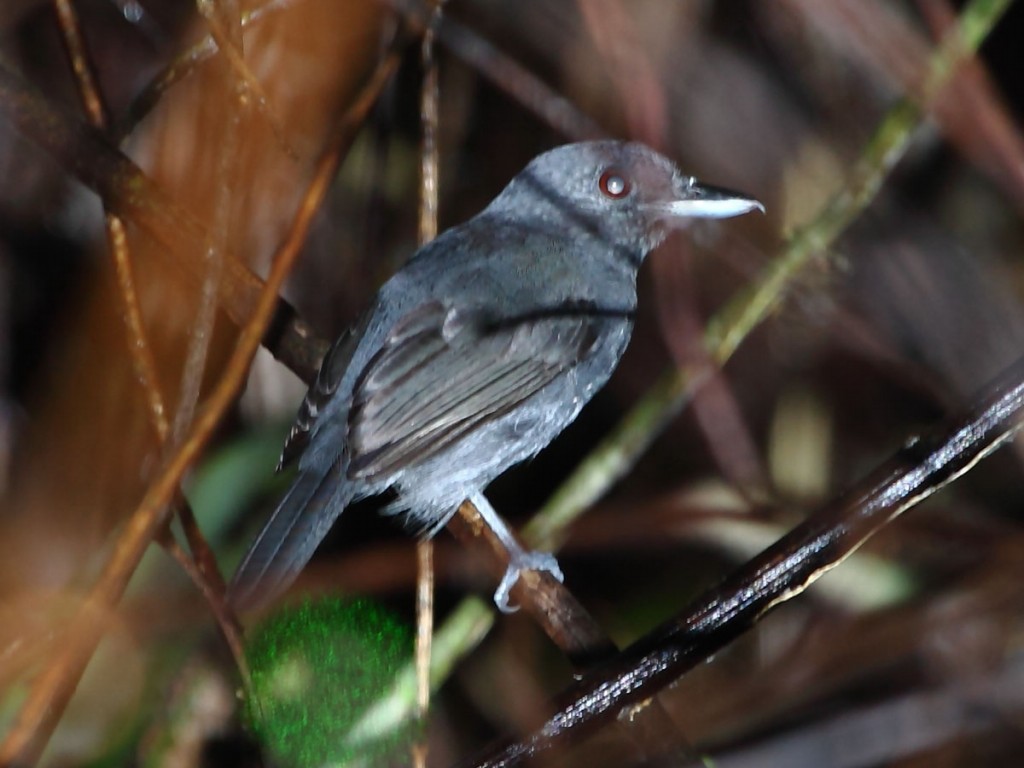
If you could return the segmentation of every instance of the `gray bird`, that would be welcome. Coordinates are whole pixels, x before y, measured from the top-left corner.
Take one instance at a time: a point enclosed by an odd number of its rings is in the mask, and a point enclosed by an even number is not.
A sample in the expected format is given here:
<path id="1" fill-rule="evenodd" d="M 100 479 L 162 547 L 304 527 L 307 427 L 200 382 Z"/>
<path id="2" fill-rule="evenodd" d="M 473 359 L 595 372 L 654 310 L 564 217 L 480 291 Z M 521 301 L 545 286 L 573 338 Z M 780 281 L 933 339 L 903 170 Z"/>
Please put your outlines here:
<path id="1" fill-rule="evenodd" d="M 569 424 L 612 374 L 629 341 L 636 308 L 636 276 L 645 256 L 688 217 L 725 218 L 764 208 L 755 199 L 700 184 L 661 155 L 640 144 L 604 141 L 565 145 L 538 156 L 478 215 L 420 248 L 380 290 L 357 326 L 333 345 L 303 403 L 283 450 L 281 466 L 297 459 L 297 476 L 238 568 L 228 598 L 238 608 L 252 607 L 281 593 L 297 576 L 340 513 L 353 501 L 393 489 L 398 495 L 386 512 L 404 513 L 413 527 L 430 537 L 446 524 L 462 501 L 469 499 L 507 547 L 511 562 L 493 598 L 501 611 L 512 611 L 507 598 L 522 569 L 545 570 L 561 580 L 561 572 L 552 554 L 523 551 L 482 493 L 489 483 L 512 466 L 539 453 Z"/>

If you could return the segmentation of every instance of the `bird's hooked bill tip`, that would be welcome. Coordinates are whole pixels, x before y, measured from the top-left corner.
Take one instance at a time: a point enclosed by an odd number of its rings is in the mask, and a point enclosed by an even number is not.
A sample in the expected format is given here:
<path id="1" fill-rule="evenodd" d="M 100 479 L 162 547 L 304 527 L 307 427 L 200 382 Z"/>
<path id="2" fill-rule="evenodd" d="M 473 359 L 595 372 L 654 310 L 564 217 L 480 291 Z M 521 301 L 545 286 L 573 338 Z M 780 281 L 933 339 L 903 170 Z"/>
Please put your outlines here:
<path id="1" fill-rule="evenodd" d="M 744 194 L 723 188 L 715 187 L 694 182 L 689 187 L 685 198 L 672 201 L 665 205 L 666 212 L 673 217 L 725 218 L 737 216 L 756 210 L 765 213 L 765 207 L 761 202 Z"/>

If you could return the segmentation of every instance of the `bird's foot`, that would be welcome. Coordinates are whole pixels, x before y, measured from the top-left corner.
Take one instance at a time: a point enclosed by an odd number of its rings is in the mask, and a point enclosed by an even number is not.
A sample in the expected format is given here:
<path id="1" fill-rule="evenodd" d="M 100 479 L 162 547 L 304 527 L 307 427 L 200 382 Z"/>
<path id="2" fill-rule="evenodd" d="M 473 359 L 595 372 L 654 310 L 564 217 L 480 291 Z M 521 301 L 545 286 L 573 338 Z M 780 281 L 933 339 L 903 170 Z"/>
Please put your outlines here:
<path id="1" fill-rule="evenodd" d="M 499 610 L 505 613 L 513 613 L 519 610 L 519 606 L 513 606 L 508 603 L 511 590 L 519 578 L 521 571 L 529 570 L 548 573 L 559 582 L 563 581 L 563 574 L 554 555 L 545 552 L 520 550 L 510 553 L 510 561 L 502 580 L 494 594 L 494 601 Z"/>

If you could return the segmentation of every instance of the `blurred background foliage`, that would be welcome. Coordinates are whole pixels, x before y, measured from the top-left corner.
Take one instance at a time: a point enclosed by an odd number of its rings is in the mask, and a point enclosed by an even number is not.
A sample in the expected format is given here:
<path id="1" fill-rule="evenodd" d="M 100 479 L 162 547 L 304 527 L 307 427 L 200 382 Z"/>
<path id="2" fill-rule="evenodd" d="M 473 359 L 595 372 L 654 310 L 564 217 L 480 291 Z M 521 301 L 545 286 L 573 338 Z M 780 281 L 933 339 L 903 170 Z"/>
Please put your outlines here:
<path id="1" fill-rule="evenodd" d="M 923 428 L 959 410 L 989 378 L 1019 356 L 1024 338 L 1024 137 L 1023 10 L 1013 4 L 983 47 L 927 108 L 910 147 L 867 210 L 787 285 L 782 305 L 700 389 L 628 472 L 571 529 L 560 557 L 568 585 L 619 644 L 638 637 L 852 482 Z M 640 277 L 641 313 L 632 344 L 611 383 L 548 451 L 494 484 L 494 506 L 517 523 L 538 508 L 666 369 L 701 363 L 703 324 L 767 265 L 795 229 L 806 225 L 851 184 L 850 169 L 897 100 L 923 98 L 926 62 L 959 8 L 946 0 L 733 0 L 449 0 L 438 28 L 440 79 L 440 222 L 443 229 L 477 212 L 533 155 L 560 142 L 603 134 L 646 141 L 703 180 L 748 192 L 766 203 L 767 216 L 696 226 L 653 254 Z M 171 427 L 168 448 L 156 438 L 127 337 L 99 199 L 8 121 L 0 118 L 0 722 L 5 731 L 103 563 L 115 534 L 223 371 L 238 328 L 223 312 L 204 320 L 204 293 L 181 258 L 127 221 L 141 312 Z M 888 529 L 811 590 L 659 697 L 691 755 L 707 755 L 717 766 L 1019 765 L 1024 692 L 1021 451 L 1012 445 Z M 184 73 L 120 145 L 174 201 L 210 226 L 222 252 L 265 275 L 333 126 L 408 19 L 423 20 L 415 0 L 226 1 L 212 4 L 225 18 L 266 5 L 241 36 L 246 71 L 258 84 L 236 99 L 240 70 L 215 56 Z M 150 547 L 45 755 L 48 765 L 254 765 L 264 759 L 241 721 L 237 672 L 202 593 L 160 548 Z M 419 48 L 408 45 L 399 68 L 357 135 L 284 294 L 323 337 L 333 337 L 355 319 L 375 289 L 415 249 L 420 157 Z M 243 395 L 184 484 L 202 530 L 228 574 L 287 480 L 273 474 L 277 451 L 305 387 L 262 351 Z M 448 765 L 501 733 L 526 733 L 573 670 L 538 629 L 522 615 L 501 618 L 440 685 L 427 729 L 431 765 Z M 184 0 L 75 0 L 74 5 L 115 127 L 158 74 L 210 34 L 211 21 Z M 411 627 L 415 576 L 414 541 L 366 505 L 345 514 L 294 592 L 364 597 Z M 74 121 L 85 122 L 51 2 L 7 0 L 0 7 L 0 60 Z M 438 536 L 438 613 L 443 619 L 466 593 L 490 594 L 494 583 L 480 556 Z M 646 765 L 618 732 L 596 736 L 557 765 Z M 207 349 L 195 367 L 196 337 Z"/>

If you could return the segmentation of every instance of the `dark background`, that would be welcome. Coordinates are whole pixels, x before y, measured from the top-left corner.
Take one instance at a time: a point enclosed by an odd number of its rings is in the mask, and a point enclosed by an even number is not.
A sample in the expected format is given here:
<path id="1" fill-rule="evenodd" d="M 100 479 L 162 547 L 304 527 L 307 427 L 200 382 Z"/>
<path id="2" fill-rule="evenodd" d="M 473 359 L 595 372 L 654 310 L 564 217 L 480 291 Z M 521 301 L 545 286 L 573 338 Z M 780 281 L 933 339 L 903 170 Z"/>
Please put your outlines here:
<path id="1" fill-rule="evenodd" d="M 1017 3 L 917 128 L 911 145 L 868 208 L 788 283 L 780 306 L 573 529 L 560 558 L 570 588 L 621 644 L 637 637 L 867 472 L 917 432 L 949 417 L 1024 349 L 1021 249 L 1024 244 L 1023 12 Z M 440 33 L 440 221 L 442 229 L 475 214 L 535 153 L 596 130 L 654 145 L 704 181 L 745 191 L 764 201 L 768 215 L 695 227 L 652 254 L 640 278 L 641 313 L 632 345 L 611 383 L 547 452 L 495 482 L 491 499 L 516 524 L 538 509 L 668 367 L 700 364 L 702 326 L 782 252 L 794 230 L 813 223 L 829 198 L 851 187 L 854 167 L 879 124 L 900 98 L 921 100 L 927 59 L 956 8 L 943 1 L 725 2 L 578 0 L 451 0 Z M 877 537 L 823 582 L 660 697 L 690 746 L 722 765 L 1016 765 L 1022 745 L 1019 642 L 1024 606 L 1020 582 L 1023 478 L 1019 448 L 1010 445 Z M 6 723 L 97 570 L 161 458 L 128 351 L 99 200 L 30 140 L 0 118 L 0 686 L 0 722 Z M 227 180 L 219 163 L 233 102 L 206 64 L 167 91 L 120 147 L 186 209 L 214 223 L 219 200 L 230 209 L 218 230 L 236 257 L 264 275 L 327 134 L 387 46 L 397 18 L 389 3 L 295 0 L 245 33 L 245 59 L 265 89 L 268 110 L 248 109 Z M 163 734 L 196 764 L 204 753 L 225 762 L 255 759 L 234 713 L 237 678 L 200 593 L 154 546 L 103 646 L 119 663 L 95 664 L 52 743 L 50 760 L 70 765 L 154 759 Z M 375 289 L 415 249 L 420 157 L 419 48 L 414 45 L 358 135 L 290 279 L 285 296 L 324 337 L 333 337 L 356 318 Z M 267 357 L 255 363 L 247 390 L 188 481 L 199 522 L 226 570 L 232 568 L 282 485 L 272 477 L 276 449 L 304 391 L 297 379 Z M 499 732 L 528 730 L 545 697 L 570 682 L 570 667 L 526 618 L 504 618 L 444 685 L 433 707 L 431 765 L 447 765 Z M 111 115 L 118 121 L 156 74 L 207 30 L 189 2 L 75 2 Z M 413 540 L 366 505 L 346 514 L 296 589 L 372 596 L 411 623 L 414 585 Z M 202 299 L 175 262 L 129 224 L 144 317 L 172 420 L 180 399 L 188 341 Z M 20 0 L 0 8 L 0 59 L 74 119 L 84 119 L 51 4 Z M 468 593 L 489 595 L 494 586 L 479 557 L 438 536 L 438 612 L 441 618 Z M 201 379 L 204 396 L 217 381 L 238 329 L 218 313 Z M 197 670 L 220 687 L 217 715 L 170 709 Z M 610 735 L 558 763 L 627 764 L 629 751 Z M 579 111 L 565 132 L 523 101 L 523 93 L 547 108 L 558 95 Z M 175 742 L 174 718 L 203 723 L 194 745 Z"/>

